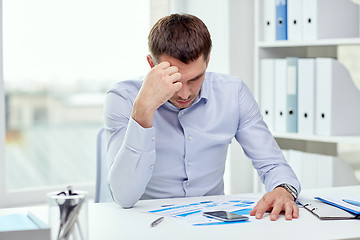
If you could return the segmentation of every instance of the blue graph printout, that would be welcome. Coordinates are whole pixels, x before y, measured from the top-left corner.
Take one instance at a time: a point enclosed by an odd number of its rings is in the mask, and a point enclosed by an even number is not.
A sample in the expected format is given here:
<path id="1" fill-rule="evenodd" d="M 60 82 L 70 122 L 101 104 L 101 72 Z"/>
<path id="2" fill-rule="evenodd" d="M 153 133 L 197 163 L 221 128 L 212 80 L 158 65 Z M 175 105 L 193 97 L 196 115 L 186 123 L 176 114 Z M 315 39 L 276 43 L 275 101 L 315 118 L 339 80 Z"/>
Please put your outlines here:
<path id="1" fill-rule="evenodd" d="M 249 198 L 245 199 L 239 199 L 220 201 L 195 201 L 190 203 L 182 204 L 166 204 L 156 208 L 145 212 L 168 217 L 173 217 L 196 226 L 217 225 L 224 224 L 228 224 L 245 223 L 250 221 L 225 222 L 211 218 L 203 216 L 203 212 L 214 211 L 227 211 L 239 214 L 240 215 L 249 215 L 249 212 L 253 209 L 257 202 L 258 198 Z"/>

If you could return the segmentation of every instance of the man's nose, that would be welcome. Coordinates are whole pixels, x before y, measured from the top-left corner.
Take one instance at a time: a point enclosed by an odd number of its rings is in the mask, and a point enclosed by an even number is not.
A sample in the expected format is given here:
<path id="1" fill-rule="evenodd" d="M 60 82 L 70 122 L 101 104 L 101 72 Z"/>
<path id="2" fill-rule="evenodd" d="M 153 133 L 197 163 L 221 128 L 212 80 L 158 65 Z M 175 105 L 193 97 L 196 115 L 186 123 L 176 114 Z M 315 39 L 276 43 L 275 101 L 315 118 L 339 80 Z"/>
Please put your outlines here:
<path id="1" fill-rule="evenodd" d="M 185 84 L 183 84 L 182 88 L 177 92 L 179 97 L 181 97 L 183 99 L 188 99 L 190 95 L 190 91 L 189 87 Z"/>

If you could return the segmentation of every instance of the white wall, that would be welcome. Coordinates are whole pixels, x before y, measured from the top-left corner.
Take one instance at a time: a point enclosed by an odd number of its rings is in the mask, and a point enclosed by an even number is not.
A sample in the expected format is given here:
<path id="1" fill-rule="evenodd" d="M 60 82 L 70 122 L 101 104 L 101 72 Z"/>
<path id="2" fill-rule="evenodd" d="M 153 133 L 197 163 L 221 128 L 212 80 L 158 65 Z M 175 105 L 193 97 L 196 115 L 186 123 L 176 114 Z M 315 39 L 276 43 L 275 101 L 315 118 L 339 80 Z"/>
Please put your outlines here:
<path id="1" fill-rule="evenodd" d="M 224 0 L 220 1 L 216 0 L 170 0 L 170 13 L 189 13 L 197 16 L 202 19 L 209 29 L 213 43 L 213 47 L 208 70 L 211 71 L 225 73 L 241 77 L 251 90 L 253 90 L 253 83 L 254 35 L 254 19 L 253 15 L 254 3 L 252 0 Z M 226 193 L 230 193 L 253 192 L 253 175 L 254 171 L 250 162 L 245 156 L 241 148 L 237 142 L 234 140 L 230 147 L 230 152 L 225 175 L 225 189 Z"/>
<path id="2" fill-rule="evenodd" d="M 210 58 L 210 62 L 208 67 L 208 71 L 227 73 L 230 73 L 230 69 L 229 46 L 229 19 L 228 17 L 229 1 L 203 0 L 198 0 L 194 1 L 188 0 L 184 0 L 180 2 L 182 3 L 174 7 L 176 9 L 170 9 L 171 13 L 188 13 L 194 15 L 198 17 L 205 23 L 208 28 L 211 35 L 213 46 Z"/>
<path id="3" fill-rule="evenodd" d="M 5 112 L 4 93 L 3 72 L 3 56 L 2 35 L 2 0 L 0 0 L 0 176 L 4 176 L 5 176 L 5 160 L 4 162 L 5 155 L 5 151 L 4 153 L 5 147 Z M 3 199 L 3 195 L 5 190 L 5 184 L 4 177 L 0 178 L 0 199 Z"/>
<path id="4" fill-rule="evenodd" d="M 253 67 L 254 59 L 254 4 L 253 0 L 229 0 L 229 52 L 230 74 L 240 76 L 250 89 L 252 92 L 254 85 L 254 65 Z M 242 149 L 235 139 L 230 146 L 230 165 L 228 169 L 231 178 L 230 187 L 230 192 L 233 193 L 252 192 L 254 188 L 253 187 L 254 170 L 250 161 L 244 154 Z"/>

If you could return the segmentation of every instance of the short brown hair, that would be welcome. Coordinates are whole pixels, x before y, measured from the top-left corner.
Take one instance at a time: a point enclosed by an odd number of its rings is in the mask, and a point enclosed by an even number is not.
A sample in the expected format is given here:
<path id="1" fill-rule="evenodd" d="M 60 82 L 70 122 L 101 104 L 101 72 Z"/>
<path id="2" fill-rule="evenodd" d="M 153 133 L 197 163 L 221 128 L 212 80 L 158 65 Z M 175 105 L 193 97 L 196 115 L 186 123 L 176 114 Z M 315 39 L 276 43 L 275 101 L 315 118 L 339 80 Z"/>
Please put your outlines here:
<path id="1" fill-rule="evenodd" d="M 210 53 L 212 45 L 210 34 L 205 24 L 200 19 L 195 16 L 187 14 L 174 14 L 162 18 L 154 25 L 149 34 L 148 39 L 148 44 L 150 52 L 155 59 L 157 61 L 160 56 L 164 54 L 168 55 L 181 61 L 186 64 L 197 59 L 203 54 L 205 61 L 206 61 Z"/>

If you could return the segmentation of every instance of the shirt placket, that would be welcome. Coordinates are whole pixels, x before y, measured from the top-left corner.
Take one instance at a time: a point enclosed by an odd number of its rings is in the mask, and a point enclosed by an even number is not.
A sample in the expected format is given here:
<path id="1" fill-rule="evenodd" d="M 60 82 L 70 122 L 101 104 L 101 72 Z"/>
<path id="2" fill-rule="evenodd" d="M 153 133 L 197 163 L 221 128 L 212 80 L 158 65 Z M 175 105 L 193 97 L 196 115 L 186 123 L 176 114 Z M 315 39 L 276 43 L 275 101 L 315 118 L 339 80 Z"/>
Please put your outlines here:
<path id="1" fill-rule="evenodd" d="M 187 127 L 186 123 L 184 120 L 187 114 L 185 109 L 184 109 L 179 112 L 178 117 L 180 123 L 183 129 L 184 137 L 184 154 L 183 161 L 185 172 L 185 173 L 187 177 L 183 182 L 183 188 L 185 192 L 185 196 L 189 195 L 189 194 L 191 187 L 191 166 L 192 164 L 191 159 L 189 155 L 189 150 L 193 141 L 193 136 L 189 127 Z"/>

